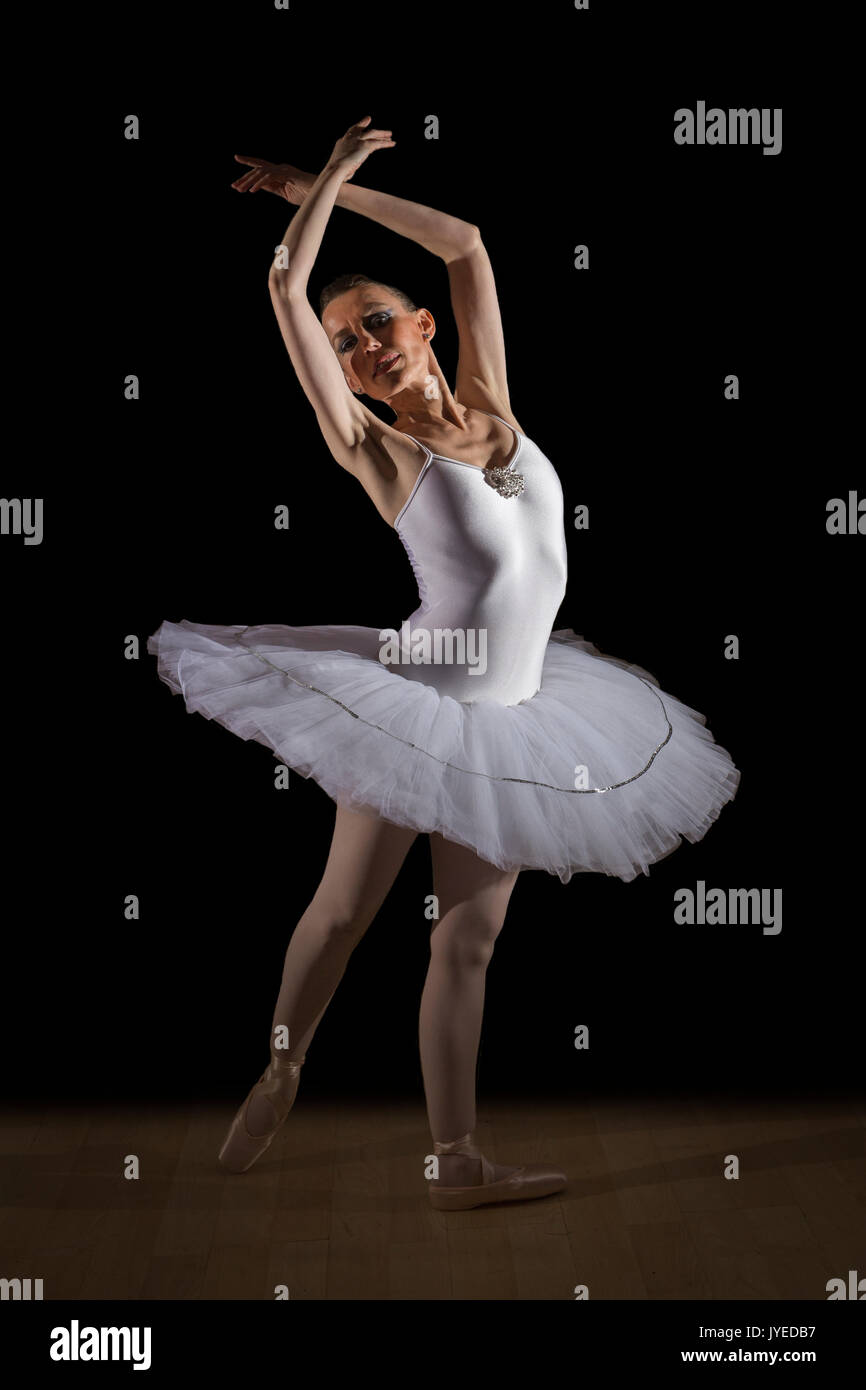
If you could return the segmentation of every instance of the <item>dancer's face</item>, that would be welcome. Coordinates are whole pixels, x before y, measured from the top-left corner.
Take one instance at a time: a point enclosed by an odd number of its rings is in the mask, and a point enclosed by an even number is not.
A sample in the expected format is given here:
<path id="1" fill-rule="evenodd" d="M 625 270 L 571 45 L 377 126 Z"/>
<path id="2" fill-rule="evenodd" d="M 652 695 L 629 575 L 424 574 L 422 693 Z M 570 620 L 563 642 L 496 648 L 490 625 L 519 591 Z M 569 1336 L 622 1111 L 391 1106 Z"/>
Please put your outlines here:
<path id="1" fill-rule="evenodd" d="M 322 325 L 340 362 L 350 388 L 386 402 L 410 386 L 424 382 L 429 373 L 428 341 L 423 338 L 423 332 L 433 335 L 434 325 L 432 318 L 424 309 L 409 314 L 396 298 L 381 286 L 367 284 L 356 287 L 331 301 L 322 315 Z M 377 371 L 377 364 L 386 353 L 399 354 L 396 361 Z"/>

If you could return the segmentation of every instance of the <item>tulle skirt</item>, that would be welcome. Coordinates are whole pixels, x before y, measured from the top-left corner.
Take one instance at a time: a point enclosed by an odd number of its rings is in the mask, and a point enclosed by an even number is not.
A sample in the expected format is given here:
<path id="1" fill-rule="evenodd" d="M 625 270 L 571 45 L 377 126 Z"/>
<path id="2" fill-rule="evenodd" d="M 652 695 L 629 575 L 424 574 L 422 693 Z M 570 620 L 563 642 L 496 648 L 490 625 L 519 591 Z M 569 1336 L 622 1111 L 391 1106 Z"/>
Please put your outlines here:
<path id="1" fill-rule="evenodd" d="M 187 711 L 213 719 L 243 739 L 260 741 L 297 774 L 315 779 L 338 806 L 373 813 L 395 824 L 445 836 L 505 870 L 540 869 L 567 881 L 576 873 L 595 871 L 629 881 L 687 841 L 699 841 L 736 793 L 740 775 L 727 751 L 715 743 L 704 716 L 660 689 L 657 679 L 643 668 L 606 654 L 570 629 L 554 630 L 549 639 L 539 692 L 516 705 L 503 705 L 490 700 L 461 703 L 379 661 L 379 629 L 354 626 L 216 626 L 185 621 L 164 623 L 148 640 L 147 650 L 157 656 L 159 677 L 184 699 Z"/>

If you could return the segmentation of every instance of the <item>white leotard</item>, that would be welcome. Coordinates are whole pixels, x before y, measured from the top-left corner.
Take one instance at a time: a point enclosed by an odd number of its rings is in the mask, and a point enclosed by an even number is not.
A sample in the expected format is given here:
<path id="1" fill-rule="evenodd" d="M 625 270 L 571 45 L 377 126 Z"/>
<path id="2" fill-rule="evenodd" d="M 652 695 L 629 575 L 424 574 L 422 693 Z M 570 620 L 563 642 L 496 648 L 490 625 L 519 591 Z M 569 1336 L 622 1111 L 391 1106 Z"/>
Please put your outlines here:
<path id="1" fill-rule="evenodd" d="M 468 633 L 464 661 L 401 663 L 394 668 L 407 678 L 423 682 L 463 703 L 486 699 L 509 705 L 531 698 L 540 688 L 547 643 L 566 588 L 567 568 L 562 486 L 553 466 L 533 441 L 514 430 L 516 445 L 506 469 L 524 479 L 523 491 L 517 496 L 504 496 L 491 482 L 495 475 L 487 470 L 433 453 L 421 440 L 427 456 L 412 492 L 394 523 L 414 570 L 421 604 L 408 619 L 410 649 L 423 653 L 424 637 L 410 639 L 421 632 L 429 634 L 427 651 L 435 652 L 435 633 Z M 439 651 L 461 656 L 461 647 L 440 636 Z M 486 641 L 486 671 L 480 669 Z"/>

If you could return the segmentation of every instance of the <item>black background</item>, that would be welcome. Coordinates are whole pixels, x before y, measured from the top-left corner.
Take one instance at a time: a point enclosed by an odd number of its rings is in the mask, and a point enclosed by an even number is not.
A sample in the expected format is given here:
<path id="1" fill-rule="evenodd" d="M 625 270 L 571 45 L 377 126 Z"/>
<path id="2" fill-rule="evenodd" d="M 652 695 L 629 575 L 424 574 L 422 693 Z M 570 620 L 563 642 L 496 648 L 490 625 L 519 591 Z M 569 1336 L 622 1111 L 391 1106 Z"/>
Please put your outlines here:
<path id="1" fill-rule="evenodd" d="M 145 640 L 163 622 L 399 625 L 418 601 L 403 547 L 353 479 L 332 461 L 281 340 L 266 286 L 270 258 L 295 210 L 269 193 L 236 194 L 237 152 L 320 170 L 343 131 L 368 112 L 398 143 L 370 156 L 352 181 L 441 209 L 480 226 L 497 277 L 513 412 L 558 470 L 564 488 L 570 587 L 556 623 L 654 672 L 664 689 L 700 711 L 743 775 L 738 794 L 700 844 L 683 846 L 630 885 L 606 876 L 522 873 L 489 970 L 478 1094 L 697 1091 L 829 1093 L 850 1086 L 859 1071 L 859 686 L 855 567 L 863 538 L 826 534 L 826 503 L 863 483 L 835 428 L 846 386 L 835 340 L 815 331 L 814 314 L 844 259 L 847 231 L 835 225 L 824 158 L 834 140 L 790 89 L 771 23 L 759 42 L 746 8 L 727 7 L 719 31 L 681 13 L 534 6 L 515 17 L 438 7 L 426 27 L 340 5 L 318 13 L 294 3 L 290 11 L 181 20 L 154 11 L 79 97 L 77 215 L 59 224 L 70 249 L 52 292 L 54 318 L 35 327 L 65 369 L 32 418 L 40 440 L 7 471 L 3 495 L 45 497 L 44 544 L 0 543 L 6 601 L 6 978 L 2 1033 L 6 1095 L 164 1100 L 240 1094 L 263 1062 L 285 946 L 324 869 L 335 807 L 316 784 L 293 773 L 289 792 L 275 791 L 272 753 L 196 716 L 159 681 Z M 311 1047 L 307 1082 L 314 1091 L 422 1097 L 416 1021 L 428 956 L 429 846 L 419 836 L 382 911 L 359 946 Z M 457 347 L 444 264 L 415 244 L 349 210 L 335 208 L 309 288 L 311 302 L 336 275 L 358 270 L 403 288 L 436 318 L 435 352 L 453 388 Z M 701 99 L 709 105 L 784 108 L 783 149 L 676 146 L 672 113 Z M 701 880 L 709 887 L 783 889 L 783 930 L 675 924 L 673 893 Z M 123 400 L 126 374 L 140 376 L 141 401 Z M 125 895 L 140 895 L 141 920 L 124 920 Z M 589 245 L 590 271 L 573 269 L 573 247 Z M 127 114 L 141 117 L 141 140 L 122 138 Z M 291 508 L 287 533 L 271 526 L 277 505 Z M 569 523 L 577 505 L 589 506 L 588 532 Z M 723 399 L 727 374 L 739 376 L 740 400 Z M 586 1023 L 591 1048 L 574 1050 L 574 1027 Z M 439 116 L 439 140 L 423 138 L 429 114 Z M 722 655 L 729 634 L 739 637 L 739 660 Z"/>

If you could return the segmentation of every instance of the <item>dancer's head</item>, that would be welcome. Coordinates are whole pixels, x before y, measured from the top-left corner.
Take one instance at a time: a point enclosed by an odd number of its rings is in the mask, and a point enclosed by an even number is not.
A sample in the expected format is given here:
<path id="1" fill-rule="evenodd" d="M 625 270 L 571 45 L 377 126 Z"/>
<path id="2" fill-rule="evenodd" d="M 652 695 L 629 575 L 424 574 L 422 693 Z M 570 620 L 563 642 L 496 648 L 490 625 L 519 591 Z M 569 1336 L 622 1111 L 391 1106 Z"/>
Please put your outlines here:
<path id="1" fill-rule="evenodd" d="M 435 332 L 435 320 L 426 309 L 419 309 L 403 291 L 361 274 L 349 274 L 340 277 L 322 290 L 319 303 L 320 319 L 350 387 L 358 395 L 365 394 L 377 400 L 387 401 L 398 414 L 397 396 L 406 401 L 424 391 L 431 373 L 429 345 Z M 387 352 L 399 353 L 399 357 L 390 370 L 376 371 L 377 363 Z"/>

